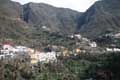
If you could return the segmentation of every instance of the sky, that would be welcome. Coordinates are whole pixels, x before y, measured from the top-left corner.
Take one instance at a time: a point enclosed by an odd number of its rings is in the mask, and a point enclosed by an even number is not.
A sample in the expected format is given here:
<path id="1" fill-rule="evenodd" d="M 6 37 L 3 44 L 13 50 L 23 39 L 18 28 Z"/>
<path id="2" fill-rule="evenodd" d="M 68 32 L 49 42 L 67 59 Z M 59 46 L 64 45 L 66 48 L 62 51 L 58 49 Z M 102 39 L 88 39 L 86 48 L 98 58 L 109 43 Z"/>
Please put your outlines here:
<path id="1" fill-rule="evenodd" d="M 40 2 L 45 3 L 58 7 L 68 8 L 81 12 L 85 12 L 91 5 L 95 3 L 95 1 L 98 1 L 96 0 L 13 0 L 11 1 L 21 2 L 19 3 L 24 4 L 29 2 L 33 2 L 40 3 Z"/>

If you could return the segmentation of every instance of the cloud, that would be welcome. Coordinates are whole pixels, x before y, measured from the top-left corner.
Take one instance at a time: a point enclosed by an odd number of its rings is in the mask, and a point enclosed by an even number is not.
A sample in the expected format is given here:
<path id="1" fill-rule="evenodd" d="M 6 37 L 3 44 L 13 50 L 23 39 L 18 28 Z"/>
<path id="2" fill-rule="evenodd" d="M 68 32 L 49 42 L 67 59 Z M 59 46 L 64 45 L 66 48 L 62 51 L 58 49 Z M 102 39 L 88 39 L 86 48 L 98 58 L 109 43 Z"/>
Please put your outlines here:
<path id="1" fill-rule="evenodd" d="M 12 0 L 15 1 L 19 2 L 23 4 L 30 2 L 39 2 L 37 3 L 41 2 L 50 4 L 54 6 L 59 7 L 70 8 L 74 10 L 76 10 L 82 12 L 86 11 L 86 9 L 87 9 L 93 4 L 94 4 L 95 1 L 98 1 L 96 0 Z"/>

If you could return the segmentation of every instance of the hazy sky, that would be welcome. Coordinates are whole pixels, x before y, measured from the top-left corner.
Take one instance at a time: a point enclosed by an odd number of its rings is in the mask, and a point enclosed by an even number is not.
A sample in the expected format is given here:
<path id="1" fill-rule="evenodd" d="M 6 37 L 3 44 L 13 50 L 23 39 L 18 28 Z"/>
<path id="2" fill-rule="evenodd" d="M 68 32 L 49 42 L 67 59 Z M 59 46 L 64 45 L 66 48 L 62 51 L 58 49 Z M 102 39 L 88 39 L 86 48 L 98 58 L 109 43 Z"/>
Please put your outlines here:
<path id="1" fill-rule="evenodd" d="M 59 7 L 70 8 L 74 10 L 76 10 L 82 12 L 86 11 L 86 9 L 87 9 L 96 1 L 98 0 L 12 0 L 15 1 L 19 2 L 23 4 L 30 2 L 41 2 L 50 4 L 54 6 Z"/>

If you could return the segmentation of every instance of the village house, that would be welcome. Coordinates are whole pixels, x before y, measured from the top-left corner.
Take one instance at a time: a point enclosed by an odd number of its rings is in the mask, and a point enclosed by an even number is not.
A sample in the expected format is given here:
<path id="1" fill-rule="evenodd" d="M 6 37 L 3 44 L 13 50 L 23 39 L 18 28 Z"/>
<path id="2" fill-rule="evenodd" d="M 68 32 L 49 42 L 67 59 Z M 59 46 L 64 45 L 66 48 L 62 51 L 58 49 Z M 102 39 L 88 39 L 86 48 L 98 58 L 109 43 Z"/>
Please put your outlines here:
<path id="1" fill-rule="evenodd" d="M 106 51 L 109 52 L 120 52 L 120 49 L 118 48 L 106 48 Z"/>
<path id="2" fill-rule="evenodd" d="M 37 62 L 46 63 L 53 62 L 57 60 L 56 55 L 56 53 L 54 52 L 37 52 L 33 54 L 30 54 L 31 59 L 31 63 L 34 64 L 39 63 Z"/>
<path id="3" fill-rule="evenodd" d="M 15 52 L 17 52 L 22 53 L 27 51 L 27 47 L 25 46 L 15 46 L 14 49 L 15 47 Z"/>
<path id="4" fill-rule="evenodd" d="M 72 55 L 76 56 L 80 54 L 81 52 L 80 48 L 75 48 L 72 53 Z"/>
<path id="5" fill-rule="evenodd" d="M 26 52 L 27 47 L 23 46 L 13 46 L 11 42 L 7 41 L 6 41 L 2 43 L 0 51 L 0 59 L 8 57 L 8 58 L 12 58 L 19 53 L 23 53 Z"/>
<path id="6" fill-rule="evenodd" d="M 75 34 L 67 36 L 72 39 L 77 38 L 77 39 L 81 39 L 83 37 L 79 34 Z"/>
<path id="7" fill-rule="evenodd" d="M 75 53 L 80 53 L 82 51 L 78 48 L 77 47 L 75 51 L 77 52 Z"/>
<path id="8" fill-rule="evenodd" d="M 81 39 L 83 37 L 79 34 L 75 34 L 74 36 L 79 39 Z"/>
<path id="9" fill-rule="evenodd" d="M 41 51 L 43 52 L 30 48 L 29 48 L 25 46 L 15 46 L 13 47 L 11 43 L 12 42 L 4 42 L 1 46 L 0 55 L 0 59 L 8 57 L 8 58 L 12 58 L 16 55 L 25 53 L 29 55 L 31 59 L 31 64 L 35 64 L 39 62 L 45 63 L 52 62 L 56 61 L 57 60 L 56 56 L 56 52 L 52 51 L 50 48 L 46 48 L 45 51 Z"/>
<path id="10" fill-rule="evenodd" d="M 88 42 L 90 41 L 86 38 L 82 38 L 83 41 Z"/>
<path id="11" fill-rule="evenodd" d="M 57 60 L 56 55 L 57 54 L 53 51 L 51 52 L 43 52 L 39 53 L 38 57 L 38 61 L 41 62 L 46 63 L 53 62 Z"/>
<path id="12" fill-rule="evenodd" d="M 0 51 L 0 59 L 7 57 L 13 57 L 14 55 L 15 48 L 11 46 L 13 45 L 9 42 L 3 42 L 2 46 L 0 47 L 2 47 Z"/>
<path id="13" fill-rule="evenodd" d="M 63 56 L 65 57 L 69 56 L 69 54 L 67 49 L 65 49 L 62 53 Z"/>
<path id="14" fill-rule="evenodd" d="M 74 35 L 69 35 L 68 37 L 72 39 L 74 38 Z"/>
<path id="15" fill-rule="evenodd" d="M 42 51 L 43 52 L 35 50 L 30 48 L 29 49 L 28 47 L 27 52 L 31 59 L 31 64 L 35 64 L 39 62 L 42 63 L 46 63 L 53 62 L 57 60 L 56 56 L 56 52 L 52 51 L 45 52 L 47 51 L 44 52 Z"/>
<path id="16" fill-rule="evenodd" d="M 120 38 L 120 33 L 117 33 L 115 34 L 114 35 L 115 38 Z"/>
<path id="17" fill-rule="evenodd" d="M 93 48 L 97 47 L 97 43 L 95 42 L 90 42 L 89 45 Z"/>
<path id="18" fill-rule="evenodd" d="M 34 52 L 36 53 L 29 54 L 31 59 L 31 64 L 36 64 L 40 61 L 37 60 L 39 60 L 38 55 L 39 57 L 39 53 L 38 52 Z"/>

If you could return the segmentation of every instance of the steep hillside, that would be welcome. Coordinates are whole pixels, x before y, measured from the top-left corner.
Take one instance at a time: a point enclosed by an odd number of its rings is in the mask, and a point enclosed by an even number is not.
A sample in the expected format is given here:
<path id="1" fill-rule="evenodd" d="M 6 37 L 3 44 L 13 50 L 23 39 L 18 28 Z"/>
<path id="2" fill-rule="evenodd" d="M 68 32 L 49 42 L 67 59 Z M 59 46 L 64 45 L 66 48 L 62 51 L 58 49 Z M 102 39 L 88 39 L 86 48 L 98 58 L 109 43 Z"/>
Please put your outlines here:
<path id="1" fill-rule="evenodd" d="M 57 8 L 46 4 L 40 3 L 30 3 L 23 5 L 19 4 L 19 3 L 8 0 L 0 0 L 0 38 L 1 36 L 0 42 L 4 40 L 5 39 L 12 39 L 16 44 L 20 44 L 32 47 L 35 47 L 40 48 L 48 45 L 60 45 L 69 46 L 72 42 L 76 42 L 75 41 L 74 39 L 73 41 L 68 38 L 66 38 L 66 36 L 61 34 L 61 33 L 68 34 L 72 34 L 77 26 L 77 19 L 80 13 L 69 9 L 61 8 Z"/>
<path id="2" fill-rule="evenodd" d="M 88 9 L 81 17 L 80 15 L 79 22 L 79 26 L 77 27 L 77 31 L 81 33 L 83 35 L 89 38 L 93 38 L 91 39 L 98 37 L 98 36 L 103 34 L 107 31 L 109 31 L 116 32 L 120 30 L 120 0 L 102 0 L 97 2 L 94 5 Z"/>
<path id="3" fill-rule="evenodd" d="M 9 0 L 0 0 L 0 35 L 1 39 L 4 38 L 13 38 L 18 39 L 16 38 L 25 37 L 23 36 L 27 35 L 27 28 L 28 28 L 27 24 L 23 21 L 22 22 L 21 17 L 22 13 L 21 15 L 22 9 L 22 8 L 20 4 L 15 2 L 13 2 Z"/>
<path id="4" fill-rule="evenodd" d="M 15 17 L 20 17 L 21 15 L 22 7 L 19 3 L 10 1 L 11 0 L 0 0 L 0 16 L 7 16 L 17 18 Z"/>
<path id="5" fill-rule="evenodd" d="M 41 3 L 27 3 L 29 4 L 25 4 L 23 7 L 23 13 L 24 13 L 23 17 L 24 21 L 25 21 L 31 25 L 37 28 L 38 31 L 42 26 L 46 26 L 49 30 L 49 32 L 60 32 L 66 34 L 73 33 L 75 29 L 75 28 L 77 25 L 77 19 L 80 13 L 79 12 L 68 9 L 62 8 L 57 8 L 47 4 Z"/>

